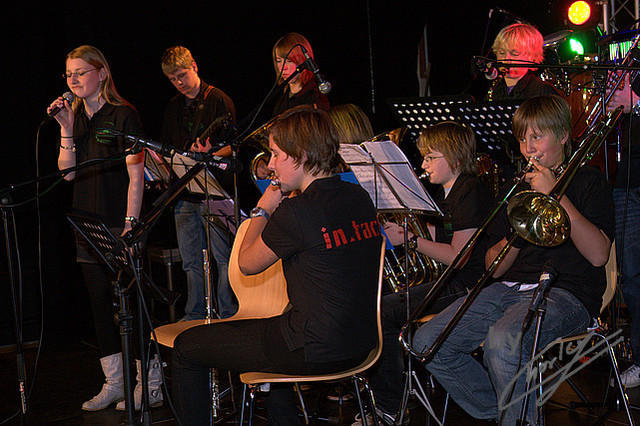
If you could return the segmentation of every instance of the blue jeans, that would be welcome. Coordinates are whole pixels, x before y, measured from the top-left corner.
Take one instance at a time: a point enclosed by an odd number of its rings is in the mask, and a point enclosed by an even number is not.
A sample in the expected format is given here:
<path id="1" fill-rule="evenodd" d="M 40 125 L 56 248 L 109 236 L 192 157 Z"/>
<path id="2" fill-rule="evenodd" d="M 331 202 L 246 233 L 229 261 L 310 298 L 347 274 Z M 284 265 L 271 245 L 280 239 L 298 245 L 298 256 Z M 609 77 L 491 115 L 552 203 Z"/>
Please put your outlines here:
<path id="1" fill-rule="evenodd" d="M 631 317 L 631 341 L 633 360 L 634 364 L 640 365 L 640 188 L 630 188 L 627 205 L 626 189 L 614 188 L 614 196 L 616 223 L 616 250 L 618 266 L 621 267 L 621 284 L 623 295 Z"/>
<path id="2" fill-rule="evenodd" d="M 383 296 L 381 315 L 383 334 L 383 351 L 377 363 L 369 372 L 369 379 L 376 401 L 376 406 L 387 413 L 396 414 L 400 408 L 402 400 L 404 385 L 403 371 L 405 367 L 403 347 L 398 337 L 404 324 L 407 320 L 407 307 L 405 290 Z M 463 285 L 453 282 L 441 289 L 438 297 L 434 299 L 430 305 L 426 307 L 423 313 L 425 315 L 439 312 L 461 296 L 466 294 L 466 290 Z M 422 301 L 435 282 L 430 282 L 409 288 L 409 298 L 411 306 L 411 314 Z"/>
<path id="3" fill-rule="evenodd" d="M 525 368 L 530 358 L 534 338 L 535 322 L 524 334 L 520 348 L 521 327 L 534 291 L 518 291 L 518 286 L 509 287 L 499 282 L 490 285 L 482 291 L 426 367 L 459 405 L 473 417 L 481 419 L 500 419 L 501 424 L 514 425 L 520 415 L 522 401 L 509 405 L 510 397 L 514 400 L 524 394 L 526 384 L 525 375 L 519 374 L 511 395 L 512 382 L 517 372 Z M 590 316 L 584 305 L 565 289 L 551 288 L 547 296 L 546 313 L 542 323 L 539 347 L 543 347 L 558 337 L 584 332 L 590 321 Z M 430 347 L 461 304 L 464 299 L 460 298 L 430 321 L 419 328 L 414 335 L 414 348 L 422 352 Z M 483 343 L 485 369 L 471 354 Z M 531 397 L 528 404 L 527 421 L 535 422 L 535 401 Z M 522 351 L 522 360 L 518 366 L 520 351 Z"/>
<path id="4" fill-rule="evenodd" d="M 206 207 L 204 203 L 197 203 L 181 200 L 176 205 L 174 211 L 177 239 L 183 267 L 187 280 L 187 300 L 185 306 L 185 320 L 202 319 L 206 316 L 205 287 L 203 264 L 203 249 L 207 249 L 206 236 Z M 231 316 L 237 309 L 234 295 L 229 283 L 228 274 L 228 262 L 231 250 L 230 237 L 228 231 L 210 223 L 209 231 L 210 237 L 210 257 L 213 257 L 217 271 L 217 283 L 214 289 L 214 296 L 217 301 L 217 311 L 222 319 Z"/>

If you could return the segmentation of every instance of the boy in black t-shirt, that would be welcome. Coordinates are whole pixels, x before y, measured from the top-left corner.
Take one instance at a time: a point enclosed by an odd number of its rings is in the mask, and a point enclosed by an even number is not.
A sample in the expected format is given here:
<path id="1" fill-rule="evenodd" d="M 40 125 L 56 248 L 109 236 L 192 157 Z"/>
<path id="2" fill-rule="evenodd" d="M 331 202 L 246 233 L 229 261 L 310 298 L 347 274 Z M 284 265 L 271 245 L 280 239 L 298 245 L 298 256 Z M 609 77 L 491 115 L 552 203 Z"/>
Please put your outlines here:
<path id="1" fill-rule="evenodd" d="M 557 278 L 548 291 L 539 344 L 542 348 L 556 338 L 585 331 L 594 316 L 598 315 L 605 286 L 604 266 L 608 260 L 614 229 L 612 191 L 599 172 L 587 166 L 579 169 L 559 202 L 568 214 L 571 224 L 570 238 L 559 246 L 551 248 L 536 246 L 518 238 L 494 273 L 501 280 L 484 288 L 447 338 L 427 367 L 460 406 L 475 418 L 496 419 L 502 424 L 513 425 L 519 417 L 527 375 L 523 373 L 530 358 L 535 328 L 522 329 L 523 320 L 527 314 L 533 294 L 545 266 L 550 264 L 557 272 Z M 567 103 L 556 95 L 529 99 L 522 103 L 514 115 L 513 132 L 520 143 L 520 152 L 532 162 L 534 170 L 526 174 L 525 180 L 532 190 L 548 194 L 556 182 L 554 171 L 565 162 L 570 138 L 571 116 Z M 416 331 L 413 344 L 421 352 L 430 347 L 462 302 L 461 298 Z M 491 262 L 504 245 L 511 232 L 505 217 L 492 223 L 486 260 Z M 531 424 L 535 423 L 536 401 L 529 400 L 526 420 Z M 472 353 L 484 341 L 484 362 L 487 368 L 473 358 Z"/>
<path id="2" fill-rule="evenodd" d="M 443 122 L 425 129 L 419 136 L 418 146 L 423 156 L 422 168 L 429 174 L 429 180 L 437 189 L 433 195 L 443 213 L 444 217 L 431 219 L 428 228 L 432 238 L 422 238 L 409 232 L 409 245 L 419 252 L 443 264 L 450 264 L 485 218 L 491 202 L 491 196 L 488 189 L 477 176 L 475 160 L 476 148 L 475 136 L 471 129 L 454 122 Z M 397 337 L 407 319 L 406 294 L 402 291 L 384 296 L 382 304 L 382 321 L 384 338 L 383 351 L 379 361 L 370 372 L 370 382 L 375 396 L 378 417 L 387 423 L 396 422 L 402 397 L 404 364 L 401 345 Z M 454 272 L 450 281 L 440 292 L 432 304 L 424 311 L 424 315 L 439 312 L 468 291 L 484 270 L 484 255 L 486 247 L 478 243 L 464 266 Z M 388 221 L 384 226 L 385 232 L 393 246 L 401 246 L 404 242 L 404 228 Z M 412 308 L 417 307 L 435 282 L 429 282 L 411 288 L 409 296 Z M 362 424 L 358 414 L 353 425 Z"/>
<path id="3" fill-rule="evenodd" d="M 179 416 L 184 424 L 206 424 L 208 420 L 208 368 L 213 367 L 238 371 L 258 371 L 300 374 L 336 372 L 356 366 L 364 360 L 376 344 L 376 284 L 378 279 L 381 239 L 375 208 L 367 192 L 357 185 L 341 181 L 334 173 L 341 166 L 336 132 L 327 113 L 309 106 L 300 106 L 287 111 L 277 118 L 270 129 L 269 143 L 272 154 L 268 167 L 275 173 L 280 186 L 269 186 L 252 211 L 250 222 L 239 250 L 238 265 L 246 275 L 260 273 L 281 258 L 290 306 L 284 314 L 268 319 L 245 320 L 198 326 L 182 333 L 176 338 L 173 365 L 173 391 Z M 272 424 L 299 424 L 291 388 L 272 386 L 267 405 Z"/>

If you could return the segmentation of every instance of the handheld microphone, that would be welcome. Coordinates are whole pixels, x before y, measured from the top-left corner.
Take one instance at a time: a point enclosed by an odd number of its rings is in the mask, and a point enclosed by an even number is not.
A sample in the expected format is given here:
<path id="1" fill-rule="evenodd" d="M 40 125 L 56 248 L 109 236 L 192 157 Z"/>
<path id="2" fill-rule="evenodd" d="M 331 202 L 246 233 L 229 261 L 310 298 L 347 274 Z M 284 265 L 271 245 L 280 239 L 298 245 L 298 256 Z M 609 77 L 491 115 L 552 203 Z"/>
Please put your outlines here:
<path id="1" fill-rule="evenodd" d="M 62 98 L 68 102 L 70 104 L 74 101 L 74 96 L 72 92 L 68 91 L 68 92 L 63 93 Z M 52 109 L 48 114 L 49 117 L 52 118 L 61 110 L 63 109 L 63 105 L 59 106 L 57 106 Z"/>
<path id="2" fill-rule="evenodd" d="M 536 311 L 542 302 L 549 287 L 557 278 L 557 272 L 548 259 L 543 268 L 543 271 L 540 276 L 539 283 L 535 291 L 528 309 L 528 311 L 523 322 L 523 330 L 525 330 L 529 325 Z"/>
<path id="3" fill-rule="evenodd" d="M 308 69 L 315 75 L 320 93 L 327 94 L 331 91 L 332 87 L 331 83 L 323 78 L 317 65 L 314 61 L 310 56 L 304 46 L 300 45 L 300 47 L 305 58 L 305 63 Z"/>

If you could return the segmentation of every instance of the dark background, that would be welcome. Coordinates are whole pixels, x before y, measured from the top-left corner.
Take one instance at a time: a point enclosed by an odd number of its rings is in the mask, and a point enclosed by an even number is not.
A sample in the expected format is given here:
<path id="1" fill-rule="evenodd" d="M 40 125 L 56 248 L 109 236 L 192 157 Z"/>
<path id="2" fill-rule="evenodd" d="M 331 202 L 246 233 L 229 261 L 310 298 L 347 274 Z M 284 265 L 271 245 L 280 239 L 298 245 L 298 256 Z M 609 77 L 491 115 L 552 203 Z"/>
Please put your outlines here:
<path id="1" fill-rule="evenodd" d="M 275 77 L 271 59 L 271 47 L 281 35 L 295 30 L 309 38 L 319 67 L 334 87 L 330 95 L 331 104 L 356 103 L 368 113 L 377 134 L 398 127 L 386 105 L 389 98 L 418 96 L 418 81 L 416 75 L 417 47 L 426 24 L 431 71 L 429 85 L 432 96 L 456 95 L 465 91 L 483 91 L 484 79 L 475 80 L 471 72 L 470 56 L 486 54 L 498 29 L 510 23 L 511 17 L 494 9 L 498 6 L 536 25 L 544 35 L 565 29 L 559 1 L 404 1 L 348 0 L 340 2 L 168 2 L 49 2 L 3 6 L 3 109 L 0 190 L 56 171 L 58 125 L 54 122 L 42 123 L 48 103 L 68 89 L 61 75 L 65 69 L 65 54 L 79 45 L 90 44 L 100 48 L 109 61 L 118 91 L 139 109 L 148 137 L 158 138 L 163 108 L 175 90 L 161 72 L 159 59 L 164 49 L 180 43 L 191 50 L 198 64 L 202 79 L 223 89 L 235 101 L 238 117 L 242 118 L 264 98 Z M 14 202 L 24 205 L 4 211 L 15 216 L 18 242 L 11 240 L 11 248 L 19 248 L 25 323 L 25 340 L 37 338 L 42 311 L 44 315 L 45 343 L 73 338 L 91 332 L 83 287 L 77 284 L 70 230 L 63 215 L 70 202 L 70 186 L 64 182 L 42 196 L 38 202 L 25 202 L 36 192 L 34 185 L 21 186 L 10 192 Z M 15 341 L 7 258 L 3 230 L 0 263 L 0 345 Z M 50 187 L 52 178 L 40 182 L 40 192 Z M 42 277 L 43 309 L 40 305 L 39 273 Z"/>

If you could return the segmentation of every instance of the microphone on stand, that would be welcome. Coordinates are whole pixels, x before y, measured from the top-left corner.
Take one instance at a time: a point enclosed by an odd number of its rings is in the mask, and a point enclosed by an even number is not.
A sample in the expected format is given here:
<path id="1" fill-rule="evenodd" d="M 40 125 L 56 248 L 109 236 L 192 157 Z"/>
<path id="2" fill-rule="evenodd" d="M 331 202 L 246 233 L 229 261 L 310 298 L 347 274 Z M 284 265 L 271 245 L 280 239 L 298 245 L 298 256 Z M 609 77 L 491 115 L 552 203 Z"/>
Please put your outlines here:
<path id="1" fill-rule="evenodd" d="M 306 59 L 304 65 L 306 64 L 307 68 L 314 74 L 318 83 L 318 88 L 321 94 L 327 94 L 331 91 L 332 87 L 331 83 L 325 79 L 321 74 L 319 69 L 317 65 L 308 53 L 304 46 L 300 45 L 300 47 L 305 58 Z"/>
<path id="2" fill-rule="evenodd" d="M 477 70 L 483 73 L 483 74 L 486 79 L 491 81 L 496 79 L 500 74 L 499 70 L 495 67 L 494 67 L 493 63 L 490 59 L 482 57 L 477 56 L 473 58 L 474 60 L 474 64 Z"/>
<path id="3" fill-rule="evenodd" d="M 72 92 L 68 91 L 68 92 L 63 93 L 62 98 L 68 102 L 70 104 L 74 101 L 74 96 Z M 48 114 L 48 118 L 53 118 L 58 112 L 64 108 L 64 103 L 63 105 L 54 107 Z"/>
<path id="4" fill-rule="evenodd" d="M 549 287 L 557 278 L 557 272 L 548 259 L 543 268 L 543 272 L 541 273 L 538 286 L 537 286 L 528 309 L 528 311 L 523 322 L 523 330 L 526 330 L 529 326 L 532 319 L 536 311 L 542 302 Z"/>
<path id="5" fill-rule="evenodd" d="M 110 128 L 102 128 L 97 130 L 97 134 L 101 136 L 120 136 L 134 143 L 132 150 L 137 144 L 146 147 L 166 157 L 172 157 L 175 153 L 192 159 L 198 162 L 203 162 L 209 165 L 213 165 L 223 170 L 229 169 L 232 163 L 232 159 L 227 159 L 222 157 L 204 153 L 179 150 L 174 146 L 153 140 L 140 137 L 122 132 L 118 130 Z"/>
<path id="6" fill-rule="evenodd" d="M 484 77 L 488 80 L 494 80 L 499 76 L 499 72 L 498 69 L 494 67 L 490 64 L 488 64 L 487 67 L 483 73 Z"/>

